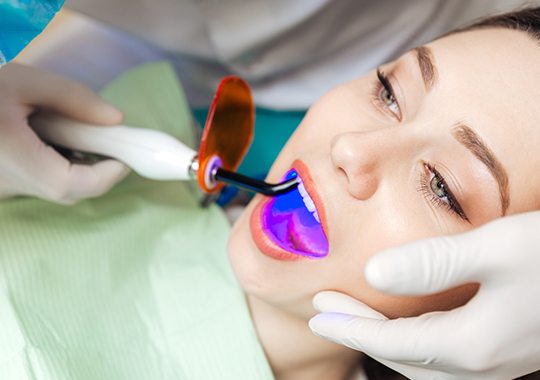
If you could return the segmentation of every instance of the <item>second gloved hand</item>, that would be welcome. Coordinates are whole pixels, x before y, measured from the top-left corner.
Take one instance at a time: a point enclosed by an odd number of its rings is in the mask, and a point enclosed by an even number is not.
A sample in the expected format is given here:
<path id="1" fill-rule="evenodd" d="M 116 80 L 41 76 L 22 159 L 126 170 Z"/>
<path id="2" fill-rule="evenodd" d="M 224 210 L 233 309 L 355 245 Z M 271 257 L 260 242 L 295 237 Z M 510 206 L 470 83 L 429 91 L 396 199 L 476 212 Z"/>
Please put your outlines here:
<path id="1" fill-rule="evenodd" d="M 538 230 L 540 223 L 540 211 L 496 220 L 480 228 L 461 235 L 429 239 L 384 252 L 371 259 L 366 268 L 366 278 L 371 285 L 385 292 L 401 295 L 416 295 L 433 293 L 468 282 L 479 282 L 481 286 L 477 294 L 465 305 L 452 311 L 427 313 L 418 317 L 389 320 L 376 311 L 344 294 L 333 292 L 321 292 L 314 298 L 314 307 L 321 312 L 309 322 L 314 333 L 363 352 L 412 379 L 509 379 L 540 370 L 540 305 L 538 298 L 540 287 L 540 237 Z"/>
<path id="2" fill-rule="evenodd" d="M 48 109 L 80 121 L 95 124 L 111 125 L 121 123 L 123 117 L 120 111 L 104 102 L 100 97 L 84 86 L 61 76 L 18 64 L 11 63 L 0 69 L 0 198 L 21 195 L 35 196 L 58 203 L 69 204 L 84 198 L 99 196 L 107 191 L 128 173 L 128 169 L 122 163 L 112 160 L 106 160 L 93 165 L 78 165 L 72 164 L 53 149 L 42 142 L 28 125 L 28 116 L 37 109 Z"/>

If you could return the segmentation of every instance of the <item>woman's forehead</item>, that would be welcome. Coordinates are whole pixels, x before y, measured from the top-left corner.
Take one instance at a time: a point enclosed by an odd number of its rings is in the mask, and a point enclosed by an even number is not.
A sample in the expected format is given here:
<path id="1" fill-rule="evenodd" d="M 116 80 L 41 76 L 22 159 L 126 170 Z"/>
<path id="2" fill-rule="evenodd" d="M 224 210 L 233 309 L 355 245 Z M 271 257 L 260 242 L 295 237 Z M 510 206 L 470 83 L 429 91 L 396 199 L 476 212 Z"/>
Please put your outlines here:
<path id="1" fill-rule="evenodd" d="M 433 59 L 438 70 L 445 72 L 447 78 L 464 87 L 478 88 L 477 84 L 487 85 L 491 83 L 496 86 L 505 85 L 494 94 L 502 94 L 504 90 L 513 89 L 518 90 L 526 83 L 540 82 L 540 65 L 536 64 L 540 58 L 540 41 L 534 39 L 525 32 L 500 28 L 489 28 L 453 34 L 430 43 L 426 45 L 433 54 Z M 539 91 L 535 87 L 532 91 Z M 467 81 L 474 78 L 473 82 Z"/>
<path id="2" fill-rule="evenodd" d="M 540 61 L 540 44 L 524 32 L 499 28 L 491 28 L 454 34 L 427 45 L 433 53 L 433 59 L 439 75 L 439 81 L 433 95 L 437 102 L 456 118 L 464 120 L 478 133 L 502 163 L 509 175 L 511 198 L 515 200 L 517 191 L 523 192 L 522 184 L 527 183 L 540 185 L 540 158 L 536 153 L 540 147 L 540 107 L 536 106 L 540 98 L 540 66 L 534 63 Z M 518 201 L 512 209 L 519 205 Z"/>

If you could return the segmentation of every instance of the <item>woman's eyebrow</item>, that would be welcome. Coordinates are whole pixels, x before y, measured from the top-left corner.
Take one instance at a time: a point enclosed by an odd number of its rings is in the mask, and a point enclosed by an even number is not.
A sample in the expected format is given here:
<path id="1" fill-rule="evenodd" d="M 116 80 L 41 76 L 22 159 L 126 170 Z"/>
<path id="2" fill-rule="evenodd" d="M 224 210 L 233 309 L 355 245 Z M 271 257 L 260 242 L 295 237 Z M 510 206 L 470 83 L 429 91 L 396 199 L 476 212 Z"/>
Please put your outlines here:
<path id="1" fill-rule="evenodd" d="M 426 90 L 430 90 L 434 86 L 436 82 L 438 77 L 437 70 L 434 63 L 433 55 L 431 49 L 425 46 L 421 46 L 413 49 L 413 51 L 416 55 L 417 60 L 424 83 Z"/>
<path id="2" fill-rule="evenodd" d="M 464 124 L 458 123 L 453 129 L 452 133 L 455 139 L 464 146 L 487 167 L 498 184 L 502 211 L 502 216 L 504 216 L 510 204 L 508 176 L 503 166 L 493 153 L 475 132 L 471 128 Z"/>

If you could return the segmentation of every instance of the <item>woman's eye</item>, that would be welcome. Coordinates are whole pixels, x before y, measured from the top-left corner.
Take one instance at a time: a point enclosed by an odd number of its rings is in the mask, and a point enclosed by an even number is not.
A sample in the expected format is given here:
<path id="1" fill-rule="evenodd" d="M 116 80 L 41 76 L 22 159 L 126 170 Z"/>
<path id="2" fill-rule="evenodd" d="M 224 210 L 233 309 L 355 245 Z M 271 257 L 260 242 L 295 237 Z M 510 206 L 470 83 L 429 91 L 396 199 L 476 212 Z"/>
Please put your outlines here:
<path id="1" fill-rule="evenodd" d="M 470 222 L 463 209 L 450 189 L 441 174 L 431 165 L 427 163 L 424 163 L 425 171 L 426 174 L 421 176 L 419 189 L 427 199 L 431 201 L 435 206 L 444 208 L 466 221 Z"/>
<path id="2" fill-rule="evenodd" d="M 445 188 L 443 183 L 442 182 L 437 176 L 433 176 L 430 182 L 430 187 L 434 194 L 440 198 L 446 198 L 448 195 Z"/>
<path id="3" fill-rule="evenodd" d="M 399 107 L 396 100 L 394 96 L 388 89 L 384 88 L 383 88 L 380 95 L 381 99 L 388 109 L 392 112 L 397 115 L 399 115 Z"/>
<path id="4" fill-rule="evenodd" d="M 379 69 L 377 69 L 377 75 L 378 81 L 375 88 L 373 95 L 374 102 L 377 107 L 383 111 L 399 121 L 401 121 L 402 116 L 400 107 L 398 103 L 392 86 L 390 81 L 386 75 Z"/>

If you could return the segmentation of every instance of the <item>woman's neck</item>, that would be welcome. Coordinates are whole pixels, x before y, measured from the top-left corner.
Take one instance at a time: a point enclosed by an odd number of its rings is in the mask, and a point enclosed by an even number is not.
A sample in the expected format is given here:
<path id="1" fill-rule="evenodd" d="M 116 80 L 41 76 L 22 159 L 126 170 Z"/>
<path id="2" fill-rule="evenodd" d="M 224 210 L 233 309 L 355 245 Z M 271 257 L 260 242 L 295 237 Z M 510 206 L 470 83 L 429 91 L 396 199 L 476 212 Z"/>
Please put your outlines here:
<path id="1" fill-rule="evenodd" d="M 254 297 L 246 295 L 255 327 L 270 364 L 277 380 L 339 380 L 346 379 L 352 370 L 358 365 L 361 354 L 339 345 L 327 341 L 312 334 L 305 320 L 287 313 Z"/>

